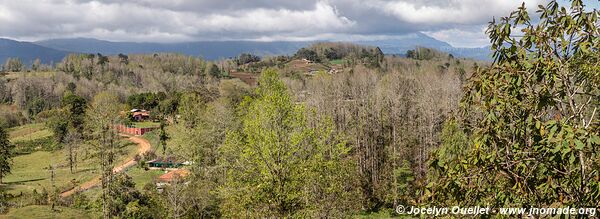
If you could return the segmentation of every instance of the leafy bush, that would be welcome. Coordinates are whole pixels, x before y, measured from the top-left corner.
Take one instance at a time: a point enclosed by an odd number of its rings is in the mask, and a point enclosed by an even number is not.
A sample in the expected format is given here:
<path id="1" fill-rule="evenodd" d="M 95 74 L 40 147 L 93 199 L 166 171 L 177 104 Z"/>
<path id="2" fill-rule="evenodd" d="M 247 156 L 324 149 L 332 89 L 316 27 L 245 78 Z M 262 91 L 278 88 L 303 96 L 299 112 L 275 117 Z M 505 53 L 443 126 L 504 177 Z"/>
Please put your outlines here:
<path id="1" fill-rule="evenodd" d="M 30 154 L 36 151 L 52 151 L 57 149 L 58 145 L 54 144 L 54 140 L 52 136 L 47 137 L 29 141 L 22 141 L 14 142 L 15 146 L 15 153 L 18 155 Z"/>

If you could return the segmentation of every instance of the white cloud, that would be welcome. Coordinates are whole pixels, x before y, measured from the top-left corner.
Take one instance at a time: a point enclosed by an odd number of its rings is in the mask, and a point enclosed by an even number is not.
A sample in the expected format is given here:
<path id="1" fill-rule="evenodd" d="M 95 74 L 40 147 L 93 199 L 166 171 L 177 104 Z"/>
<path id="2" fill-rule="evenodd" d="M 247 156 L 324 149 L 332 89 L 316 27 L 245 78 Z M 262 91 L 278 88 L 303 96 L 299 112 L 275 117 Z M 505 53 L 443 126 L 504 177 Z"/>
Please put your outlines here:
<path id="1" fill-rule="evenodd" d="M 316 33 L 324 31 L 335 31 L 346 30 L 356 23 L 347 18 L 339 15 L 338 11 L 332 6 L 324 2 L 317 2 L 314 10 L 306 11 L 297 11 L 285 9 L 280 9 L 276 10 L 270 9 L 259 9 L 248 11 L 242 11 L 234 13 L 234 15 L 212 15 L 198 19 L 197 27 L 210 31 L 220 30 L 236 32 L 293 32 Z"/>
<path id="2" fill-rule="evenodd" d="M 403 21 L 420 24 L 475 24 L 490 20 L 491 16 L 505 15 L 512 10 L 514 10 L 523 2 L 510 0 L 461 0 L 429 1 L 400 0 L 390 1 L 374 0 L 366 2 L 368 6 L 378 9 Z M 534 10 L 537 5 L 544 2 L 543 0 L 524 0 L 525 4 Z"/>
<path id="3" fill-rule="evenodd" d="M 54 1 L 45 1 L 37 2 L 28 0 L 21 2 L 10 2 L 0 1 L 0 12 L 17 12 L 15 13 L 0 13 L 0 23 L 8 25 L 0 25 L 0 36 L 6 36 L 17 38 L 39 39 L 57 37 L 93 37 L 111 40 L 172 41 L 203 39 L 222 39 L 224 35 L 230 38 L 251 38 L 275 33 L 279 34 L 304 37 L 325 32 L 334 33 L 349 30 L 355 22 L 339 14 L 335 7 L 326 2 L 320 1 L 315 3 L 312 8 L 305 10 L 290 9 L 256 8 L 222 11 L 216 11 L 212 13 L 197 13 L 189 11 L 179 11 L 130 3 L 106 3 L 94 1 L 75 3 L 71 1 L 62 2 Z"/>
<path id="4" fill-rule="evenodd" d="M 480 26 L 480 28 L 466 28 L 462 29 L 456 28 L 447 29 L 435 31 L 430 31 L 422 32 L 438 40 L 446 42 L 455 47 L 465 47 L 470 48 L 481 47 L 489 45 L 489 39 L 485 33 L 487 26 Z"/>
<path id="5" fill-rule="evenodd" d="M 395 35 L 391 35 L 371 34 L 367 35 L 361 34 L 353 34 L 341 33 L 337 34 L 331 33 L 327 33 L 325 34 L 317 34 L 308 36 L 298 37 L 293 36 L 276 34 L 267 36 L 263 36 L 255 39 L 257 41 L 269 42 L 274 41 L 313 41 L 324 40 L 335 41 L 350 42 L 363 41 L 386 40 L 399 40 L 414 39 L 418 38 L 417 34 L 413 33 L 409 34 Z"/>
<path id="6" fill-rule="evenodd" d="M 493 16 L 505 16 L 520 5 L 520 1 L 508 0 L 306 0 L 302 1 L 294 0 L 175 0 L 171 1 L 137 0 L 0 0 L 0 37 L 5 37 L 23 40 L 34 40 L 51 38 L 88 37 L 117 41 L 153 41 L 160 42 L 210 40 L 319 40 L 372 39 L 399 36 L 409 33 L 424 32 L 440 40 L 448 41 L 454 45 L 480 45 L 485 37 L 478 28 L 490 21 Z M 529 9 L 546 0 L 525 0 Z"/>

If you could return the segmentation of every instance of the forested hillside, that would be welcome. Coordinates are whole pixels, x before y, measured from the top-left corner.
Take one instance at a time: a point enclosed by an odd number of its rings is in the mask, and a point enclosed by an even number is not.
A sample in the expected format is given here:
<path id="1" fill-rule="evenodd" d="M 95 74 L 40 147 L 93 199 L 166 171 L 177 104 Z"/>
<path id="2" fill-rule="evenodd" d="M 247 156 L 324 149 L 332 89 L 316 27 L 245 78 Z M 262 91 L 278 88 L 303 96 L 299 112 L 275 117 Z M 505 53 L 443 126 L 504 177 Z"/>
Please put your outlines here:
<path id="1" fill-rule="evenodd" d="M 494 60 L 490 62 L 461 58 L 431 48 L 415 47 L 404 57 L 384 54 L 380 48 L 346 43 L 321 42 L 299 49 L 294 55 L 265 57 L 244 53 L 234 58 L 215 61 L 169 53 L 131 55 L 71 54 L 53 66 L 11 68 L 0 76 L 0 153 L 1 211 L 17 217 L 47 211 L 80 214 L 74 217 L 163 218 L 288 218 L 404 217 L 397 206 L 431 207 L 435 206 L 544 207 L 600 207 L 600 157 L 597 152 L 600 145 L 600 91 L 598 11 L 587 12 L 576 0 L 568 10 L 554 1 L 540 7 L 534 22 L 524 6 L 504 18 L 491 22 L 487 31 L 491 40 Z M 475 215 L 483 218 L 507 215 Z M 115 171 L 126 163 L 131 165 Z"/>
<path id="2" fill-rule="evenodd" d="M 168 138 L 154 143 L 167 147 L 164 153 L 194 162 L 191 166 L 195 186 L 189 185 L 188 195 L 179 195 L 182 200 L 196 200 L 181 213 L 186 215 L 203 214 L 238 217 L 241 211 L 226 211 L 218 209 L 237 209 L 241 206 L 256 205 L 258 215 L 274 211 L 281 216 L 290 214 L 331 216 L 359 213 L 361 208 L 374 209 L 390 208 L 395 204 L 408 201 L 425 181 L 429 154 L 440 142 L 439 133 L 444 121 L 457 106 L 461 93 L 461 85 L 476 62 L 433 51 L 427 58 L 417 59 L 386 56 L 377 48 L 338 43 L 322 43 L 300 50 L 294 56 L 265 58 L 244 54 L 235 59 L 213 62 L 181 55 L 165 54 L 105 56 L 101 54 L 72 54 L 48 71 L 12 72 L 3 77 L 2 83 L 4 107 L 12 109 L 3 113 L 2 124 L 6 128 L 36 122 L 45 122 L 56 136 L 79 135 L 82 141 L 96 141 L 91 127 L 93 105 L 86 108 L 87 116 L 74 116 L 74 99 L 89 104 L 98 101 L 99 96 L 111 95 L 111 101 L 105 103 L 122 109 L 139 108 L 155 112 L 155 120 L 165 120 Z M 237 174 L 253 174 L 249 172 L 231 172 L 231 177 L 218 174 L 224 170 L 241 170 L 241 166 L 253 166 L 255 172 L 272 171 L 253 182 L 236 182 Z M 297 179 L 310 180 L 292 187 L 276 191 L 254 190 L 253 186 L 274 187 L 272 179 L 281 183 Z M 260 151 L 286 154 L 291 157 L 264 160 L 256 155 Z M 263 202 L 254 200 L 255 195 L 266 195 L 268 199 L 288 195 L 270 207 Z M 258 87 L 234 77 L 240 72 L 258 78 Z M 265 148 L 238 154 L 239 148 L 252 147 L 258 140 Z M 54 117 L 74 118 L 60 128 Z M 51 144 L 68 145 L 65 140 L 57 139 Z M 273 133 L 286 133 L 286 137 L 271 138 Z M 262 162 L 290 170 L 271 169 Z M 313 190 L 305 185 L 313 185 L 325 190 Z M 121 210 L 110 214 L 119 215 L 127 213 Z M 306 167 L 317 172 L 303 172 Z M 72 205 L 70 201 L 63 201 L 62 205 Z M 84 146 L 95 152 L 94 146 Z M 269 148 L 275 144 L 283 148 Z M 239 156 L 252 159 L 242 161 Z M 148 190 L 146 195 L 157 195 Z"/>

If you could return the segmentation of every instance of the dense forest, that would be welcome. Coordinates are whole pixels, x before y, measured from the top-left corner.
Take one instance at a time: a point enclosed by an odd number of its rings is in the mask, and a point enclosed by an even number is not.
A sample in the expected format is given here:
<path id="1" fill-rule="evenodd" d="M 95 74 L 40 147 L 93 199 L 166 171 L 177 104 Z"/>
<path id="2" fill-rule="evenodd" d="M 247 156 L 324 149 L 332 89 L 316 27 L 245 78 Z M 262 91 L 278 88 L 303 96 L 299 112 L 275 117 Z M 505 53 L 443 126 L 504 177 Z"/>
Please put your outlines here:
<path id="1" fill-rule="evenodd" d="M 487 32 L 492 43 L 493 62 L 480 62 L 425 48 L 410 50 L 405 57 L 383 54 L 379 48 L 342 43 L 318 43 L 300 50 L 293 56 L 262 57 L 242 53 L 236 58 L 217 61 L 167 53 L 107 56 L 100 54 L 72 54 L 52 67 L 37 63 L 26 67 L 17 59 L 7 60 L 0 78 L 0 180 L 14 173 L 11 159 L 37 151 L 66 151 L 56 166 L 47 167 L 52 184 L 45 189 L 14 193 L 10 183 L 2 186 L 2 211 L 36 205 L 83 210 L 105 218 L 249 218 L 264 217 L 339 218 L 369 215 L 397 216 L 396 206 L 489 206 L 493 207 L 564 206 L 581 207 L 600 206 L 600 157 L 597 152 L 600 145 L 600 88 L 598 11 L 585 11 L 581 1 L 574 0 L 570 8 L 561 7 L 554 1 L 539 7 L 535 23 L 523 6 L 509 16 L 490 23 Z M 155 150 L 135 156 L 142 172 L 144 164 L 162 155 L 186 161 L 190 174 L 179 176 L 163 189 L 158 191 L 153 180 L 139 186 L 128 172 L 113 172 L 124 146 L 115 124 L 136 124 L 131 109 L 143 109 L 152 113 L 149 119 L 158 126 L 146 135 Z M 65 168 L 73 175 L 86 160 L 95 163 L 101 184 L 97 192 L 80 191 L 73 195 L 61 196 L 74 185 L 56 185 L 54 169 Z M 10 141 L 9 131 L 33 123 L 42 123 L 52 134 L 35 141 Z"/>

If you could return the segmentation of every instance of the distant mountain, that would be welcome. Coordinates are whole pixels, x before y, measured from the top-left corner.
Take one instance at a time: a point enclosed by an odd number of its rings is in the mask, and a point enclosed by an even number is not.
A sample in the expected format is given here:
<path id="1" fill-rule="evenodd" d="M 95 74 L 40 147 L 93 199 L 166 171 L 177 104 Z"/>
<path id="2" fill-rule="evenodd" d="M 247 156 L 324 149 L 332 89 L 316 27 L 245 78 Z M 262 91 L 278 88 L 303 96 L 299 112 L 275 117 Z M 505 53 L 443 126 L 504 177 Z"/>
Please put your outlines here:
<path id="1" fill-rule="evenodd" d="M 405 54 L 407 50 L 413 49 L 418 46 L 438 49 L 441 48 L 448 48 L 453 47 L 447 43 L 433 38 L 421 33 L 415 33 L 402 36 L 392 39 L 385 40 L 363 41 L 356 41 L 355 43 L 367 45 L 377 46 L 381 48 L 384 53 L 389 54 Z"/>
<path id="2" fill-rule="evenodd" d="M 406 51 L 416 48 L 417 46 L 431 48 L 439 50 L 453 55 L 454 56 L 459 57 L 472 58 L 482 60 L 490 60 L 490 47 L 472 48 L 456 48 L 445 42 L 433 38 L 427 35 L 420 33 L 416 33 L 412 34 L 409 34 L 395 39 L 370 41 L 356 41 L 355 43 L 366 45 L 377 46 L 386 54 L 406 54 Z"/>
<path id="3" fill-rule="evenodd" d="M 446 52 L 452 54 L 456 57 L 460 57 L 473 58 L 473 59 L 489 61 L 493 59 L 492 58 L 491 46 L 485 46 L 487 47 L 473 48 L 457 48 L 453 47 L 449 48 L 439 48 L 440 51 Z"/>
<path id="4" fill-rule="evenodd" d="M 240 41 L 214 41 L 171 43 L 148 43 L 126 42 L 114 42 L 88 38 L 56 39 L 39 41 L 31 43 L 27 42 L 22 42 L 0 38 L 0 62 L 4 63 L 8 57 L 19 57 L 25 64 L 30 65 L 37 57 L 44 63 L 58 63 L 69 53 L 100 53 L 104 55 L 131 54 L 177 53 L 204 58 L 208 60 L 217 60 L 223 58 L 235 57 L 241 53 L 250 53 L 261 56 L 276 55 L 292 55 L 300 48 L 308 46 L 317 41 L 288 42 L 284 41 L 272 42 Z M 445 42 L 433 38 L 421 33 L 415 33 L 397 37 L 393 39 L 365 41 L 351 41 L 354 43 L 380 47 L 385 54 L 405 54 L 407 50 L 413 49 L 418 46 L 432 48 L 452 54 L 457 57 L 464 57 L 482 60 L 490 60 L 490 52 L 489 47 L 477 48 L 456 48 Z"/>
<path id="5" fill-rule="evenodd" d="M 26 65 L 31 65 L 37 57 L 43 63 L 56 63 L 61 61 L 69 52 L 48 48 L 41 46 L 37 45 L 33 43 L 16 41 L 7 39 L 0 38 L 0 64 L 4 64 L 7 58 L 18 58 Z"/>
<path id="6" fill-rule="evenodd" d="M 295 53 L 298 49 L 308 46 L 316 41 L 291 42 L 287 41 L 266 42 L 246 41 L 211 41 L 176 43 L 146 43 L 124 42 L 113 42 L 88 38 L 76 38 L 72 39 L 54 39 L 35 42 L 37 44 L 46 47 L 66 51 L 74 51 L 84 53 L 100 53 L 106 55 L 115 55 L 120 53 L 129 54 L 152 53 L 160 53 L 164 52 L 181 53 L 186 55 L 202 57 L 209 60 L 234 57 L 242 53 L 250 53 L 261 56 L 270 55 L 290 55 Z M 387 40 L 359 41 L 350 41 L 353 43 L 380 47 L 385 54 L 405 54 L 407 50 L 413 49 L 418 46 L 432 48 L 452 54 L 459 57 L 473 58 L 483 60 L 489 60 L 489 48 L 456 48 L 445 42 L 433 38 L 421 33 L 414 33 Z"/>
<path id="7" fill-rule="evenodd" d="M 196 42 L 174 43 L 147 43 L 125 42 L 113 42 L 87 38 L 77 38 L 73 39 L 54 39 L 34 42 L 41 46 L 67 51 L 74 51 L 84 53 L 100 53 L 104 55 L 115 55 L 120 53 L 127 54 L 158 53 L 179 53 L 192 56 L 202 57 L 209 60 L 218 60 L 216 59 L 235 57 L 242 53 L 250 53 L 261 56 L 272 55 L 285 55 L 294 53 L 299 49 L 309 45 L 313 42 L 266 42 L 244 41 L 212 41 Z"/>

